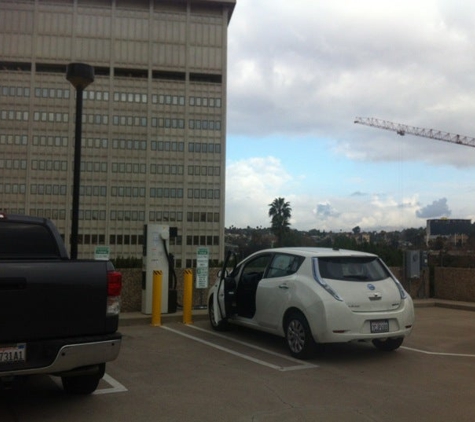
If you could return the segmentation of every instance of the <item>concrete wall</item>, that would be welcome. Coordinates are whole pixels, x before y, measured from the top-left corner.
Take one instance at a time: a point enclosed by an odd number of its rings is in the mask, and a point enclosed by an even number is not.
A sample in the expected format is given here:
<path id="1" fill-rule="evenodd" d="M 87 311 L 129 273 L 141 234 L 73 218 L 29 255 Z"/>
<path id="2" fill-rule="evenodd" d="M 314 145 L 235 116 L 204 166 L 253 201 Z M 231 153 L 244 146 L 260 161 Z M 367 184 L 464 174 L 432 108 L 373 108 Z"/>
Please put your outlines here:
<path id="1" fill-rule="evenodd" d="M 470 268 L 435 267 L 434 288 L 434 294 L 435 298 L 439 299 L 460 301 L 471 302 L 475 302 L 475 269 Z"/>
<path id="2" fill-rule="evenodd" d="M 438 299 L 475 302 L 475 269 L 467 268 L 436 267 L 434 278 L 434 297 Z M 134 312 L 141 311 L 142 289 L 142 269 L 121 269 L 123 276 L 122 312 Z M 420 278 L 416 278 L 408 279 L 404 276 L 403 269 L 398 267 L 392 267 L 391 270 L 396 277 L 400 280 L 406 290 L 410 294 L 413 299 L 422 299 L 430 297 L 429 274 L 429 270 L 423 270 Z M 193 274 L 193 300 L 194 306 L 207 305 L 207 295 L 208 289 L 196 289 Z M 178 303 L 182 305 L 183 279 L 183 269 L 176 269 L 177 281 Z M 211 268 L 209 271 L 209 287 L 213 284 L 219 268 Z"/>
<path id="3" fill-rule="evenodd" d="M 119 269 L 123 276 L 122 305 L 122 312 L 134 312 L 141 311 L 142 301 L 142 270 L 135 268 L 133 269 Z M 205 305 L 207 304 L 207 297 L 208 289 L 196 289 L 195 286 L 194 272 L 193 274 L 193 302 L 194 306 Z M 176 269 L 178 298 L 178 303 L 182 305 L 183 282 L 184 276 L 183 278 L 184 269 Z M 209 268 L 209 287 L 214 283 L 215 277 L 219 269 Z"/>
<path id="4" fill-rule="evenodd" d="M 123 279 L 122 278 L 123 284 L 121 299 L 122 297 L 121 312 L 133 312 L 141 310 L 142 282 L 142 270 L 134 268 L 132 269 L 117 269 L 122 273 Z"/>
<path id="5" fill-rule="evenodd" d="M 404 273 L 404 269 L 401 267 L 391 267 L 390 269 L 391 271 L 401 283 L 406 291 L 408 292 L 413 299 L 420 299 L 429 298 L 430 295 L 429 272 L 428 270 L 422 270 L 420 278 L 407 278 Z"/>

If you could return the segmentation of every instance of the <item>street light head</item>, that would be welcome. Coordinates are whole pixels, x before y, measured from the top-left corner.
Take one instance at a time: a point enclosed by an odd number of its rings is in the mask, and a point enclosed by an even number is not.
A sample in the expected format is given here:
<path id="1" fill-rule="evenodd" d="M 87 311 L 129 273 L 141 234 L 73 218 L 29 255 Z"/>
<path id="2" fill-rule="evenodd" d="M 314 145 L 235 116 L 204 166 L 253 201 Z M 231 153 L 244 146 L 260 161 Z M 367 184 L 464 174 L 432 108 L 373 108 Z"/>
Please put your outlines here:
<path id="1" fill-rule="evenodd" d="M 94 68 L 88 64 L 80 63 L 72 63 L 67 66 L 66 79 L 78 90 L 83 90 L 94 81 Z"/>

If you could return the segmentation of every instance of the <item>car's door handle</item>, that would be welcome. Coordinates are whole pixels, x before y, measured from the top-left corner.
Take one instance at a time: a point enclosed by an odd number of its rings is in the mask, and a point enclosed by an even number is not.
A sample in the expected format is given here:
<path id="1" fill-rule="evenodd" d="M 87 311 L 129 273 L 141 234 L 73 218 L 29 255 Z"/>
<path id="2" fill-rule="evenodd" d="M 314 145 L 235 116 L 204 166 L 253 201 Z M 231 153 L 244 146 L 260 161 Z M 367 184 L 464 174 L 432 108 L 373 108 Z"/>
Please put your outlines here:
<path id="1" fill-rule="evenodd" d="M 289 289 L 288 285 L 286 284 L 282 284 L 278 286 L 280 289 Z"/>

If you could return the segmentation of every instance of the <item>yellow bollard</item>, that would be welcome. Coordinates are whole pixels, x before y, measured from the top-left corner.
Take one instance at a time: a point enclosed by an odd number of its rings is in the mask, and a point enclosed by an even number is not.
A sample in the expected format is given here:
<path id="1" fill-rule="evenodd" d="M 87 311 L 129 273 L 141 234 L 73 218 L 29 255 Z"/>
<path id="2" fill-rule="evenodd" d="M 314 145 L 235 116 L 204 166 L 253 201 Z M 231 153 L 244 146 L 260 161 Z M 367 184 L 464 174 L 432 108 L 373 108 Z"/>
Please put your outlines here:
<path id="1" fill-rule="evenodd" d="M 192 317 L 192 269 L 185 269 L 184 274 L 184 280 L 183 303 L 183 324 L 193 324 Z"/>
<path id="2" fill-rule="evenodd" d="M 153 270 L 153 286 L 152 309 L 152 326 L 161 326 L 161 314 L 162 292 L 162 271 L 158 270 Z"/>

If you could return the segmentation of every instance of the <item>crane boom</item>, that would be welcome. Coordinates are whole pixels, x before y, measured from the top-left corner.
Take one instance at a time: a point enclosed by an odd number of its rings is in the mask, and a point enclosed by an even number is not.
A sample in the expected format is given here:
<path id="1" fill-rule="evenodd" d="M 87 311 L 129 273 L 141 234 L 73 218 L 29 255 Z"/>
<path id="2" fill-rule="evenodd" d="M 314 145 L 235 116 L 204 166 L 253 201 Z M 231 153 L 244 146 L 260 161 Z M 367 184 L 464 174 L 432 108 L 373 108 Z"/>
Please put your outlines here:
<path id="1" fill-rule="evenodd" d="M 475 147 L 475 138 L 441 131 L 440 130 L 420 128 L 402 124 L 394 123 L 389 121 L 368 117 L 356 117 L 354 123 L 366 125 L 372 127 L 383 129 L 396 132 L 399 135 L 403 136 L 407 134 L 448 142 L 471 147 Z"/>

